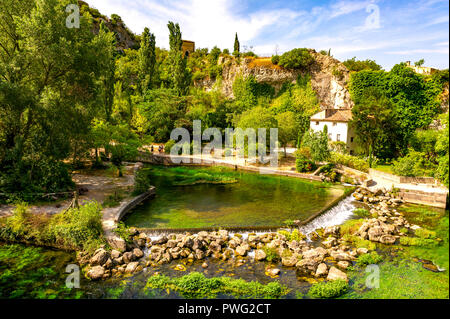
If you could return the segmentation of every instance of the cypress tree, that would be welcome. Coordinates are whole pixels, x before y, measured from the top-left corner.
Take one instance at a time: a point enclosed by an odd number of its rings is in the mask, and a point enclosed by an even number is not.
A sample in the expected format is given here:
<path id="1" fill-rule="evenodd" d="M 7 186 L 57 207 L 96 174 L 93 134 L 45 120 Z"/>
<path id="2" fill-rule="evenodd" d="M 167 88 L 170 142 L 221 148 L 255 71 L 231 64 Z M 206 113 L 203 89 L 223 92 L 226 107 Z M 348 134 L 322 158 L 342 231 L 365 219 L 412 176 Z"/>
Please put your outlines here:
<path id="1" fill-rule="evenodd" d="M 240 55 L 240 44 L 239 42 L 237 32 L 235 35 L 234 50 L 233 55 L 238 56 Z"/>

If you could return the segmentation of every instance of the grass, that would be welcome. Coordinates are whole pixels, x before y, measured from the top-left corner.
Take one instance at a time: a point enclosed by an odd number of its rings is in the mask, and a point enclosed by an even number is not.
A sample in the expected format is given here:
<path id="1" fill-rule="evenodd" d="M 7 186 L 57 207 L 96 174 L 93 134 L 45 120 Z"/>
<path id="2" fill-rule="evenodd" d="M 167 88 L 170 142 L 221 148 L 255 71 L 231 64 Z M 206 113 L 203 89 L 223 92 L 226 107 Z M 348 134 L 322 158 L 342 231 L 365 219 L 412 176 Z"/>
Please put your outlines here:
<path id="1" fill-rule="evenodd" d="M 335 298 L 340 296 L 348 290 L 349 286 L 347 282 L 343 280 L 335 280 L 337 281 L 332 281 L 316 283 L 312 285 L 308 293 L 311 296 L 317 298 Z"/>
<path id="2" fill-rule="evenodd" d="M 342 296 L 342 298 L 389 299 L 449 299 L 449 220 L 448 211 L 439 210 L 429 207 L 417 205 L 407 205 L 399 208 L 410 222 L 417 224 L 423 228 L 415 232 L 414 237 L 402 237 L 400 246 L 390 247 L 382 250 L 387 255 L 383 262 L 380 258 L 364 257 L 368 260 L 359 260 L 359 265 L 349 272 L 349 278 L 353 283 L 349 292 Z M 372 263 L 378 261 L 379 271 L 379 288 L 368 289 L 365 283 L 368 275 L 363 264 Z M 440 272 L 433 272 L 423 268 L 420 260 L 429 260 L 445 271 Z"/>
<path id="3" fill-rule="evenodd" d="M 52 216 L 44 214 L 34 214 L 30 213 L 27 205 L 22 203 L 16 205 L 13 216 L 1 220 L 0 228 L 0 239 L 7 241 L 14 242 L 31 243 L 37 245 L 49 246 L 72 250 L 84 250 L 89 252 L 93 251 L 106 242 L 103 235 L 102 223 L 101 206 L 96 202 L 89 202 L 76 209 L 70 209 Z"/>
<path id="4" fill-rule="evenodd" d="M 392 169 L 393 165 L 391 164 L 386 164 L 382 165 L 380 164 L 381 165 L 376 165 L 375 169 L 379 171 L 391 174 L 395 174 L 394 173 Z"/>
<path id="5" fill-rule="evenodd" d="M 275 281 L 267 284 L 263 284 L 254 281 L 248 282 L 242 279 L 235 279 L 227 277 L 221 277 L 207 278 L 202 273 L 194 272 L 177 278 L 173 278 L 160 274 L 151 276 L 148 280 L 145 289 L 160 289 L 168 291 L 173 290 L 185 298 L 216 298 L 221 295 L 232 296 L 238 298 L 266 298 L 274 299 L 279 298 L 285 295 L 289 292 L 288 288 Z"/>

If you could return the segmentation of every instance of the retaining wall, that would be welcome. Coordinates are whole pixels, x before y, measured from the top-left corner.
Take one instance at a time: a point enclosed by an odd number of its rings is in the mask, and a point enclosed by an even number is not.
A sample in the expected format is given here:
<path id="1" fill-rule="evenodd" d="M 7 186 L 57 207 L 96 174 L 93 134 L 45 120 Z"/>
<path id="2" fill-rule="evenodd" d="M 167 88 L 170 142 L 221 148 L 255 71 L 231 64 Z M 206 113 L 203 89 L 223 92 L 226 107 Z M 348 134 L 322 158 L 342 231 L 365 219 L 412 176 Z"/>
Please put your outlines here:
<path id="1" fill-rule="evenodd" d="M 385 179 L 391 181 L 395 183 L 414 184 L 431 184 L 438 185 L 439 183 L 437 180 L 432 177 L 413 177 L 399 176 L 374 169 L 369 169 L 369 174 L 373 177 L 377 178 L 376 177 Z"/>

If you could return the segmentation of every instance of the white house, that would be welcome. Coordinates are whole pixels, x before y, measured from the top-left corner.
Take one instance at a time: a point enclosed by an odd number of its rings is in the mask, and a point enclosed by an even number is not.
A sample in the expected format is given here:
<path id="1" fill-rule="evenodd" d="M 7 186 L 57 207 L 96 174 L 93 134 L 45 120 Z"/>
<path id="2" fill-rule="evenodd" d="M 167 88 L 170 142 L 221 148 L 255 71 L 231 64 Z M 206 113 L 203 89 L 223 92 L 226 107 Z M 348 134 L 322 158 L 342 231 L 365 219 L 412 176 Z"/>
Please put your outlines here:
<path id="1" fill-rule="evenodd" d="M 310 128 L 315 131 L 323 131 L 325 125 L 327 126 L 329 138 L 332 141 L 341 141 L 346 143 L 347 147 L 350 154 L 354 154 L 356 148 L 355 135 L 353 131 L 349 126 L 349 122 L 352 118 L 352 113 L 351 109 L 326 109 L 312 116 L 310 120 Z"/>

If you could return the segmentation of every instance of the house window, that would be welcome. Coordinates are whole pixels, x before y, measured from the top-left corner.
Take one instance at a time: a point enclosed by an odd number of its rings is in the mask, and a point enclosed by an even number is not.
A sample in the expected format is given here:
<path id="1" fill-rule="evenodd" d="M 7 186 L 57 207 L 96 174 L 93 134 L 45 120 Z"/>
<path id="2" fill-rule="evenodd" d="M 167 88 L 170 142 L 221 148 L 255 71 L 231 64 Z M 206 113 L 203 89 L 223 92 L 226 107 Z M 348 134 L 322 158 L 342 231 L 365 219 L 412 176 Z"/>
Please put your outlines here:
<path id="1" fill-rule="evenodd" d="M 332 138 L 332 133 L 328 133 L 328 136 L 331 141 Z"/>
<path id="2" fill-rule="evenodd" d="M 354 151 L 353 153 L 353 150 L 350 150 L 350 155 L 353 155 Z"/>
<path id="3" fill-rule="evenodd" d="M 319 125 L 319 121 L 316 121 L 316 125 Z"/>
<path id="4" fill-rule="evenodd" d="M 340 141 L 340 134 L 337 134 L 337 141 Z"/>
<path id="5" fill-rule="evenodd" d="M 332 125 L 335 126 L 338 124 L 335 122 L 334 121 Z"/>
<path id="6" fill-rule="evenodd" d="M 353 143 L 354 139 L 354 137 L 351 137 L 351 143 Z"/>

